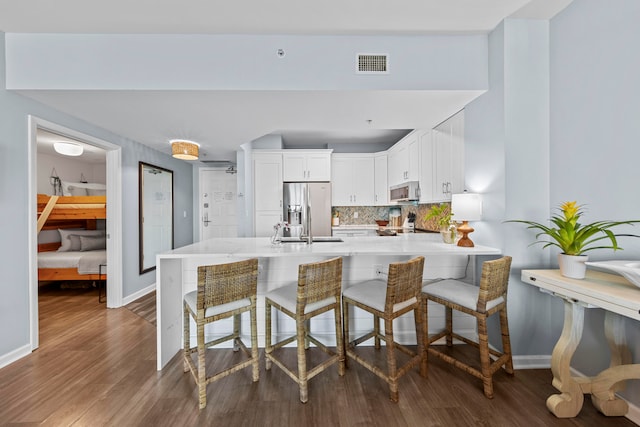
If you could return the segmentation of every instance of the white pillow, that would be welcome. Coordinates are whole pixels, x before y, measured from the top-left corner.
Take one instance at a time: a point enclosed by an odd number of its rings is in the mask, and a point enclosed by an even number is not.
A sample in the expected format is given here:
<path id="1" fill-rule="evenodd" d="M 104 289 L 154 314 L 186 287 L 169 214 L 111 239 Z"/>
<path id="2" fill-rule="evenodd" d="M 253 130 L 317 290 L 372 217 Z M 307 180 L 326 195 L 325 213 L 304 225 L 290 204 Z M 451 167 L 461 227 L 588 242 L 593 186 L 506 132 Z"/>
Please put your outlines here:
<path id="1" fill-rule="evenodd" d="M 76 183 L 61 180 L 62 196 L 87 196 L 87 192 L 86 188 L 76 186 Z"/>
<path id="2" fill-rule="evenodd" d="M 58 229 L 61 237 L 61 245 L 58 251 L 63 252 L 72 250 L 72 242 L 69 235 L 86 236 L 105 236 L 106 234 L 105 230 L 78 230 L 68 229 L 70 230 Z"/>
<path id="3" fill-rule="evenodd" d="M 106 236 L 79 236 L 80 244 L 80 251 L 89 251 L 106 249 Z"/>

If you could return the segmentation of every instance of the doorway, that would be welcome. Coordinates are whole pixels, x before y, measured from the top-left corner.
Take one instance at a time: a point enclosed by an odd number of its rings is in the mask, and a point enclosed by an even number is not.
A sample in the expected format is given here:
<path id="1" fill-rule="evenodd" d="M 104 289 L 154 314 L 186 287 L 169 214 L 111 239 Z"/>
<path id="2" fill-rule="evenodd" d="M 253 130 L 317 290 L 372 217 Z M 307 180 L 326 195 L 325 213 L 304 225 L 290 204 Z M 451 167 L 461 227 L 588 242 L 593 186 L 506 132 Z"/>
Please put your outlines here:
<path id="1" fill-rule="evenodd" d="M 30 309 L 30 335 L 32 351 L 39 347 L 38 273 L 37 248 L 38 235 L 37 228 L 37 185 L 38 173 L 37 150 L 37 138 L 38 130 L 43 130 L 67 137 L 102 149 L 106 151 L 106 177 L 107 211 L 106 233 L 107 243 L 107 264 L 106 271 L 108 279 L 106 286 L 107 294 L 106 307 L 111 308 L 122 306 L 122 253 L 121 224 L 122 220 L 121 205 L 121 147 L 108 142 L 30 115 L 28 119 L 29 151 L 28 157 L 29 177 L 29 212 L 31 212 L 31 224 L 29 228 L 29 287 Z"/>
<path id="2" fill-rule="evenodd" d="M 212 238 L 225 237 L 237 237 L 238 233 L 237 196 L 237 175 L 234 169 L 213 169 L 201 168 L 199 179 L 200 186 L 199 199 L 199 215 L 200 241 Z"/>

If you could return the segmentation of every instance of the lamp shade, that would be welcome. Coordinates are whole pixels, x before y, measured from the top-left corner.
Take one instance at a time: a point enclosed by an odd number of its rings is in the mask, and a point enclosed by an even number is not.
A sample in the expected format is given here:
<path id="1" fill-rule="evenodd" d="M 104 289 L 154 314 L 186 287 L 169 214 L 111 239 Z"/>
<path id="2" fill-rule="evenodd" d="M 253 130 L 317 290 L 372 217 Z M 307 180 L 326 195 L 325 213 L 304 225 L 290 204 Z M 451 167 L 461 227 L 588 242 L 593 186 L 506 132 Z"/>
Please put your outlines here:
<path id="1" fill-rule="evenodd" d="M 82 145 L 70 142 L 54 142 L 53 146 L 55 151 L 60 154 L 68 156 L 80 156 L 83 152 L 83 147 Z"/>
<path id="2" fill-rule="evenodd" d="M 199 149 L 200 145 L 198 143 L 191 141 L 178 139 L 176 140 L 172 140 L 170 141 L 172 148 L 172 156 L 179 159 L 186 160 L 197 160 L 199 155 Z"/>
<path id="3" fill-rule="evenodd" d="M 454 215 L 455 220 L 460 221 L 476 221 L 481 219 L 482 215 L 482 200 L 480 194 L 468 193 L 464 193 L 460 194 L 452 194 L 451 209 Z"/>

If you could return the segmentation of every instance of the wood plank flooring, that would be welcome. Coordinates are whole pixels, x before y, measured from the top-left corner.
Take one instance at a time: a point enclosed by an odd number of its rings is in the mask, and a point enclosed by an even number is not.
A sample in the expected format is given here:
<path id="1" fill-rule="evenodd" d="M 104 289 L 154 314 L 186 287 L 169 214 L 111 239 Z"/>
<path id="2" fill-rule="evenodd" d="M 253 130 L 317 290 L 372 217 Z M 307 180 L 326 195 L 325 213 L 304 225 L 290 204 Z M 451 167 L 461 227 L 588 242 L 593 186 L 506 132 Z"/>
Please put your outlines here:
<path id="1" fill-rule="evenodd" d="M 337 369 L 330 369 L 311 380 L 307 405 L 299 403 L 297 386 L 278 368 L 266 372 L 262 363 L 259 382 L 252 383 L 250 368 L 208 385 L 208 405 L 203 411 L 198 411 L 197 390 L 191 375 L 183 373 L 180 357 L 176 356 L 162 372 L 156 372 L 156 347 L 155 314 L 149 311 L 150 296 L 131 304 L 129 308 L 109 309 L 98 303 L 97 290 L 45 290 L 40 297 L 40 348 L 28 356 L 0 370 L 0 426 L 187 426 L 210 425 L 239 426 L 602 426 L 630 426 L 635 425 L 624 417 L 607 418 L 596 411 L 587 396 L 582 412 L 574 419 L 558 419 L 546 410 L 545 399 L 556 391 L 551 385 L 551 370 L 520 370 L 512 377 L 501 371 L 495 375 L 495 399 L 484 398 L 480 381 L 437 360 L 431 360 L 428 379 L 420 377 L 416 369 L 400 380 L 400 400 L 396 405 L 388 400 L 388 387 L 379 378 L 352 362 L 344 377 L 338 377 Z M 230 350 L 209 350 L 209 370 L 215 370 L 243 356 Z M 368 347 L 363 349 L 367 357 L 375 357 L 383 364 L 385 354 Z M 282 350 L 292 367 L 295 362 L 295 351 L 287 348 Z M 472 354 L 464 348 L 458 348 L 464 353 Z"/>

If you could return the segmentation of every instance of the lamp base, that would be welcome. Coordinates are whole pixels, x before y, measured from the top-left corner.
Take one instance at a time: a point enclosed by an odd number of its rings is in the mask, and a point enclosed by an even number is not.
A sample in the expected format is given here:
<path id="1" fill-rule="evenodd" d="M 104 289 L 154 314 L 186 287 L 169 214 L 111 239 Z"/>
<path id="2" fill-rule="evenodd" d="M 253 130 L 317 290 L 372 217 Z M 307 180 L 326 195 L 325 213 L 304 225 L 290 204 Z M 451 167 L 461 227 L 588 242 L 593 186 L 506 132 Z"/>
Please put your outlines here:
<path id="1" fill-rule="evenodd" d="M 456 246 L 465 247 L 474 247 L 474 244 L 472 240 L 468 238 L 468 234 L 472 233 L 475 230 L 470 226 L 468 225 L 468 221 L 463 221 L 462 225 L 459 226 L 457 230 L 462 236 L 458 242 Z"/>

